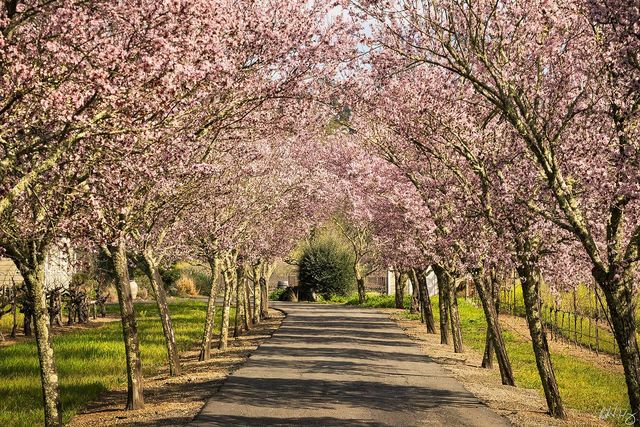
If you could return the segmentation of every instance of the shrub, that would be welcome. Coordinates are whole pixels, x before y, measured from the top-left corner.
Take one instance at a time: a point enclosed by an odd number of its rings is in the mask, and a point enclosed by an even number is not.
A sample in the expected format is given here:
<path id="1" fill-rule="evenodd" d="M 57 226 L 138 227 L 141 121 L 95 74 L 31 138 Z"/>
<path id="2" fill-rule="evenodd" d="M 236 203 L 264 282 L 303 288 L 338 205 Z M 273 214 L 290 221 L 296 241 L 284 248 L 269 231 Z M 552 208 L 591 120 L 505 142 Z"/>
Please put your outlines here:
<path id="1" fill-rule="evenodd" d="M 286 289 L 287 288 L 275 288 L 269 295 L 269 299 L 273 301 L 279 301 L 281 297 L 284 293 Z"/>
<path id="2" fill-rule="evenodd" d="M 160 273 L 166 290 L 170 290 L 171 288 L 175 287 L 177 281 L 181 278 L 181 271 L 174 266 L 172 266 L 168 268 L 160 268 Z"/>
<path id="3" fill-rule="evenodd" d="M 181 276 L 175 283 L 175 287 L 178 295 L 183 297 L 190 296 L 194 296 L 198 294 L 197 288 L 193 279 L 187 276 Z"/>
<path id="4" fill-rule="evenodd" d="M 323 239 L 318 241 L 314 241 L 305 248 L 299 262 L 299 298 L 305 300 L 312 299 L 312 294 L 316 293 L 320 295 L 326 300 L 336 296 L 348 296 L 353 290 L 355 283 L 355 275 L 353 269 L 353 262 L 352 253 L 333 239 Z"/>
<path id="5" fill-rule="evenodd" d="M 138 290 L 137 298 L 141 300 L 147 300 L 147 299 L 149 296 L 149 292 L 147 288 L 143 286 L 144 287 L 140 287 Z"/>
<path id="6" fill-rule="evenodd" d="M 190 266 L 183 269 L 183 276 L 186 275 L 192 279 L 195 283 L 196 287 L 200 294 L 208 295 L 210 293 L 211 281 L 211 276 L 210 272 L 205 269 L 201 267 Z"/>

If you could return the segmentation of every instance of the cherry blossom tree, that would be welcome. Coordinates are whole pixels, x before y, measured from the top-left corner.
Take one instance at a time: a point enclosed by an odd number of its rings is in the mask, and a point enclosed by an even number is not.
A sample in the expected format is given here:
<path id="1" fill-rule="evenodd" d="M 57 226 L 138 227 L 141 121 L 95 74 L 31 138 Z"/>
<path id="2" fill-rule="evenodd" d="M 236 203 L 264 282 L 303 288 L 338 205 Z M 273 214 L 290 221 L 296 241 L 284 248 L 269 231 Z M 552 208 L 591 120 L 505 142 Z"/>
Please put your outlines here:
<path id="1" fill-rule="evenodd" d="M 635 176 L 629 167 L 635 160 L 633 127 L 624 126 L 635 118 L 633 87 L 634 78 L 633 26 L 628 19 L 636 9 L 623 13 L 618 23 L 609 10 L 586 3 L 589 13 L 584 13 L 583 2 L 553 2 L 500 5 L 493 3 L 429 2 L 419 7 L 409 4 L 391 4 L 361 5 L 369 17 L 380 20 L 380 28 L 385 27 L 378 41 L 406 65 L 431 64 L 447 71 L 450 79 L 464 79 L 511 128 L 518 147 L 524 149 L 529 163 L 522 166 L 536 172 L 529 175 L 529 193 L 539 185 L 550 196 L 531 201 L 527 207 L 545 220 L 570 233 L 582 244 L 583 256 L 591 260 L 593 277 L 605 294 L 615 324 L 614 328 L 625 370 L 632 411 L 639 410 L 638 350 L 633 323 L 637 242 Z M 536 283 L 535 273 L 541 252 L 540 243 L 546 236 L 533 238 L 522 231 L 514 248 L 520 253 L 518 270 L 523 282 Z M 562 406 L 550 403 L 551 414 L 563 416 Z M 543 183 L 535 177 L 538 173 L 544 177 Z M 535 227 L 535 219 L 527 227 Z"/>

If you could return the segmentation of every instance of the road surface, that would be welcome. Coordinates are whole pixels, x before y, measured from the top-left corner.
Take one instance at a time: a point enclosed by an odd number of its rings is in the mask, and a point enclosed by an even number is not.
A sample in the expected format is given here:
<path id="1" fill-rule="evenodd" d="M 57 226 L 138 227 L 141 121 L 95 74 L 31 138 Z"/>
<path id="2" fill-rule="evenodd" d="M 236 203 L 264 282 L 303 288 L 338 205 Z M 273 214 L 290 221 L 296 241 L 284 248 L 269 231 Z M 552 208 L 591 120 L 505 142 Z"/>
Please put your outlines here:
<path id="1" fill-rule="evenodd" d="M 235 425 L 258 426 L 443 426 L 508 426 L 508 422 L 480 402 L 444 369 L 426 356 L 386 315 L 365 309 L 336 305 L 277 303 L 276 307 L 288 313 L 281 326 L 271 339 L 262 344 L 244 365 L 229 377 L 220 390 L 205 406 L 192 426 L 226 426 Z"/>

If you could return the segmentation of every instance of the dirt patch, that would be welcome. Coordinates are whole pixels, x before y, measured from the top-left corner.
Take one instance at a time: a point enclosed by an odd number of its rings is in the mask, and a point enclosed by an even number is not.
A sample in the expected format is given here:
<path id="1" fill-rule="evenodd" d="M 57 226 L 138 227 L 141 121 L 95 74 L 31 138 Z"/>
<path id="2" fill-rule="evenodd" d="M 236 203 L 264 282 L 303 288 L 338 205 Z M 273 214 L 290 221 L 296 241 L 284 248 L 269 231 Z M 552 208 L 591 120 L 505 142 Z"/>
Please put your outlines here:
<path id="1" fill-rule="evenodd" d="M 109 315 L 105 317 L 97 317 L 96 319 L 90 318 L 88 323 L 78 323 L 68 326 L 67 325 L 61 326 L 53 326 L 49 329 L 52 335 L 55 336 L 76 331 L 97 328 L 102 326 L 107 323 L 117 321 L 121 318 L 115 315 Z M 4 335 L 5 340 L 0 342 L 0 347 L 10 346 L 17 343 L 34 341 L 34 336 L 28 337 L 23 335 L 19 335 L 14 338 L 10 337 L 8 333 Z"/>
<path id="2" fill-rule="evenodd" d="M 278 329 L 284 316 L 280 311 L 271 310 L 269 319 L 254 327 L 249 334 L 229 340 L 228 348 L 224 353 L 213 349 L 211 359 L 203 362 L 198 361 L 198 349 L 181 354 L 182 375 L 170 378 L 167 371 L 152 377 L 145 378 L 144 388 L 145 400 L 145 409 L 133 411 L 123 410 L 126 400 L 126 388 L 110 391 L 102 395 L 97 401 L 93 402 L 81 413 L 73 417 L 69 425 L 75 427 L 116 425 L 123 426 L 181 426 L 191 421 L 199 412 L 208 399 L 215 394 L 228 376 L 242 365 L 256 348 Z"/>
<path id="3" fill-rule="evenodd" d="M 452 347 L 440 344 L 439 334 L 429 334 L 419 320 L 408 320 L 402 314 L 403 310 L 389 309 L 380 309 L 385 313 L 401 327 L 405 333 L 421 347 L 425 354 L 443 366 L 472 393 L 497 413 L 509 419 L 514 425 L 527 427 L 540 426 L 608 426 L 610 425 L 591 414 L 568 409 L 568 420 L 558 420 L 546 415 L 546 404 L 543 398 L 537 390 L 506 386 L 502 385 L 497 366 L 492 370 L 481 368 L 482 354 L 474 349 L 465 346 L 463 355 L 454 353 Z"/>

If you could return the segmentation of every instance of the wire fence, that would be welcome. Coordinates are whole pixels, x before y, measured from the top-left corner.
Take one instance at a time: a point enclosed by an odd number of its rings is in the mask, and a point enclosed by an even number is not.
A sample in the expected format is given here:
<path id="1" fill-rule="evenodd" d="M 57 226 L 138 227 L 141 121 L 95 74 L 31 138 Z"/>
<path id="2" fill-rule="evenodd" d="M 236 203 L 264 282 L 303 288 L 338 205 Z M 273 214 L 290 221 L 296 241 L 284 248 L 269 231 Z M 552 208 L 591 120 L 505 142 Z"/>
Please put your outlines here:
<path id="1" fill-rule="evenodd" d="M 572 311 L 562 309 L 555 305 L 541 302 L 540 306 L 542 322 L 547 331 L 549 337 L 553 340 L 584 347 L 597 353 L 602 353 L 619 356 L 619 350 L 609 324 L 606 312 L 596 306 L 595 310 L 589 310 L 593 315 L 582 313 L 576 308 Z M 500 312 L 525 318 L 525 311 L 524 302 L 519 299 L 514 289 L 507 289 L 503 288 L 500 293 Z"/>

